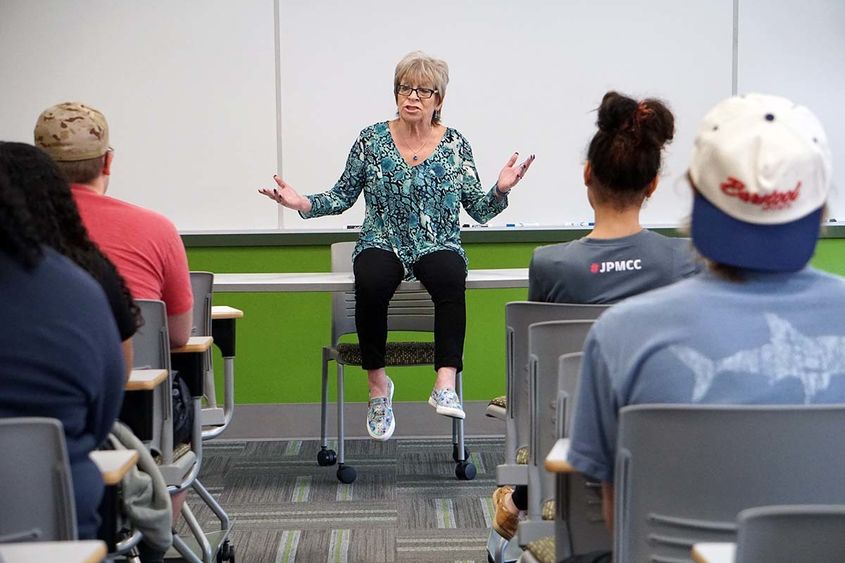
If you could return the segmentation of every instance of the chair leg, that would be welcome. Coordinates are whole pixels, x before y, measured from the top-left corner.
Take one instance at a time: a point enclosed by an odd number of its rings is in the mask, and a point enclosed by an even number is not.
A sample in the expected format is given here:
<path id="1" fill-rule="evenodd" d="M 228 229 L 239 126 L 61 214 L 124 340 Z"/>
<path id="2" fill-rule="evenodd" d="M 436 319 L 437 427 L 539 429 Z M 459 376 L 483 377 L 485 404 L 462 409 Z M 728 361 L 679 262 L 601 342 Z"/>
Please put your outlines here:
<path id="1" fill-rule="evenodd" d="M 338 468 L 336 474 L 339 481 L 346 484 L 354 482 L 357 477 L 356 470 L 351 466 L 345 465 L 345 441 L 344 418 L 344 368 L 341 363 L 337 363 L 338 368 L 337 377 L 337 426 L 338 454 L 337 458 Z"/>
<path id="2" fill-rule="evenodd" d="M 337 363 L 337 400 L 336 404 L 337 432 L 337 441 L 338 463 L 343 464 L 345 460 L 345 439 L 344 416 L 344 369 L 342 364 Z"/>
<path id="3" fill-rule="evenodd" d="M 331 351 L 327 348 L 323 348 L 322 356 L 322 373 L 321 404 L 321 428 L 320 439 L 321 446 L 317 456 L 318 465 L 323 466 L 329 466 L 334 465 L 337 461 L 336 451 L 328 449 L 327 432 L 327 414 L 328 392 L 328 365 L 331 358 Z"/>
<path id="4" fill-rule="evenodd" d="M 320 436 L 322 449 L 327 447 L 327 434 L 326 430 L 327 422 L 328 381 L 327 383 L 328 375 L 329 351 L 323 347 L 322 370 L 321 406 L 321 432 Z"/>
<path id="5" fill-rule="evenodd" d="M 453 443 L 455 443 L 457 447 L 457 461 L 460 462 L 466 461 L 466 453 L 464 441 L 464 420 L 456 418 L 453 421 Z M 462 389 L 462 373 L 458 372 L 456 375 L 456 392 L 461 403 L 463 406 Z"/>
<path id="6" fill-rule="evenodd" d="M 464 438 L 464 419 L 453 419 L 453 443 L 456 439 L 453 449 L 453 457 L 456 462 L 455 473 L 457 478 L 461 480 L 473 480 L 476 475 L 476 469 L 473 463 L 468 461 L 468 451 L 465 447 Z M 463 405 L 462 390 L 462 375 L 460 371 L 456 375 L 456 392 Z"/>

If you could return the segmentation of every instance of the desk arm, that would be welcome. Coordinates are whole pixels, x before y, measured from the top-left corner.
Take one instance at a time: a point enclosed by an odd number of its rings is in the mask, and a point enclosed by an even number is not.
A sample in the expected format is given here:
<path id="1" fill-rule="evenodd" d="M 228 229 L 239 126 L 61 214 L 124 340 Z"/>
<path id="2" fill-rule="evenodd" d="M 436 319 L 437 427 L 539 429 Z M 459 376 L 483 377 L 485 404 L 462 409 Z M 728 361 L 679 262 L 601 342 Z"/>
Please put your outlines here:
<path id="1" fill-rule="evenodd" d="M 176 370 L 187 384 L 192 397 L 202 397 L 204 393 L 205 355 L 210 349 L 214 339 L 209 336 L 190 337 L 186 346 L 171 349 L 171 363 L 172 369 Z"/>
<path id="2" fill-rule="evenodd" d="M 694 544 L 692 551 L 692 559 L 697 563 L 734 563 L 735 559 L 736 544 L 731 542 L 706 542 Z"/>
<path id="3" fill-rule="evenodd" d="M 229 319 L 236 319 L 243 318 L 244 314 L 242 310 L 228 306 L 212 306 L 211 316 L 212 320 Z"/>
<path id="4" fill-rule="evenodd" d="M 195 336 L 189 338 L 187 343 L 183 346 L 170 349 L 171 355 L 176 354 L 181 354 L 202 353 L 210 349 L 214 339 L 210 336 Z"/>
<path id="5" fill-rule="evenodd" d="M 126 391 L 152 391 L 160 384 L 164 382 L 167 378 L 167 371 L 164 369 L 133 369 L 127 382 L 125 388 Z"/>
<path id="6" fill-rule="evenodd" d="M 560 438 L 555 444 L 545 459 L 544 466 L 547 471 L 555 473 L 577 473 L 577 471 L 567 460 L 570 442 L 569 438 Z"/>
<path id="7" fill-rule="evenodd" d="M 111 486 L 119 484 L 122 479 L 137 462 L 139 455 L 137 451 L 133 450 L 101 450 L 90 452 L 89 456 L 100 471 L 105 485 Z"/>
<path id="8" fill-rule="evenodd" d="M 215 343 L 224 358 L 233 358 L 236 353 L 235 345 L 236 339 L 236 323 L 238 319 L 243 317 L 243 312 L 238 309 L 226 306 L 216 306 L 212 308 L 212 335 Z"/>

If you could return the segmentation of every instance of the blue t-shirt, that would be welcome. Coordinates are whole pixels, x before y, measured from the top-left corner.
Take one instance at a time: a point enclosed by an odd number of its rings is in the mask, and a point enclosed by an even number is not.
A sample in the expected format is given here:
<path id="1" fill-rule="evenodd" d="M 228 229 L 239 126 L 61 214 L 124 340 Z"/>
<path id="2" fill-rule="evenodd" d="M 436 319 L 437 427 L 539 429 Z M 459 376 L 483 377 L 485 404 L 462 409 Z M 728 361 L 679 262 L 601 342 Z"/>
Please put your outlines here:
<path id="1" fill-rule="evenodd" d="M 467 260 L 460 239 L 460 209 L 462 205 L 477 222 L 484 223 L 507 208 L 507 198 L 497 198 L 492 188 L 487 191 L 482 189 L 469 143 L 460 133 L 449 127 L 429 158 L 412 167 L 405 162 L 394 142 L 387 121 L 363 129 L 352 148 L 342 175 L 332 190 L 319 194 L 307 196 L 312 205 L 311 212 L 299 214 L 305 218 L 339 214 L 351 207 L 363 190 L 366 207 L 360 238 L 353 253 L 353 259 L 364 249 L 375 248 L 394 252 L 403 264 L 406 279 L 413 279 L 413 266 L 423 255 L 442 250 L 453 250 Z"/>
<path id="2" fill-rule="evenodd" d="M 720 279 L 709 271 L 667 287 L 628 299 L 610 309 L 597 321 L 586 340 L 568 460 L 578 471 L 601 481 L 613 482 L 619 410 L 626 405 L 652 403 L 768 404 L 845 403 L 845 280 L 808 268 L 796 273 L 778 274 L 751 273 L 743 283 Z"/>
<path id="3" fill-rule="evenodd" d="M 98 508 L 103 492 L 103 483 L 98 469 L 89 458 L 89 453 L 104 441 L 121 407 L 125 377 L 124 364 L 117 327 L 103 290 L 88 274 L 51 249 L 44 249 L 45 256 L 33 270 L 28 271 L 0 251 L 0 417 L 34 416 L 56 418 L 63 423 L 74 487 L 79 539 L 95 538 L 99 521 Z"/>

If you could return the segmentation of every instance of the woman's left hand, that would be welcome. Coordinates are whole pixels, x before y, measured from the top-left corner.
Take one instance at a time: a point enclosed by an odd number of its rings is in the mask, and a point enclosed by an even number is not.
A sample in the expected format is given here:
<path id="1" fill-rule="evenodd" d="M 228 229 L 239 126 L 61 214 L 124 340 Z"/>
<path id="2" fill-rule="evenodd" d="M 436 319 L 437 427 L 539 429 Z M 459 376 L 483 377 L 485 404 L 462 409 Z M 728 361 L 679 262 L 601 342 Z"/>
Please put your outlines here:
<path id="1" fill-rule="evenodd" d="M 498 177 L 497 186 L 499 192 L 505 194 L 511 190 L 523 177 L 535 159 L 535 155 L 531 155 L 520 164 L 516 164 L 518 157 L 518 153 L 514 153 L 501 171 Z"/>

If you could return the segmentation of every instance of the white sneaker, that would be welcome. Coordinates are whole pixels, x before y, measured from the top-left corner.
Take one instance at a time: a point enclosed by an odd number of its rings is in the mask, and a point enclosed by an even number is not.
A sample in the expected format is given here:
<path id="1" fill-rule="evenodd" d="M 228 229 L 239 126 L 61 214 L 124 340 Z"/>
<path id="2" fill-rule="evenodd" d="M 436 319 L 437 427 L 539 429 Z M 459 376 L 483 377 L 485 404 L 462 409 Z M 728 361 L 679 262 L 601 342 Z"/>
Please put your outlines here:
<path id="1" fill-rule="evenodd" d="M 392 408 L 392 400 L 394 392 L 394 387 L 391 379 L 387 377 L 388 383 L 388 395 L 385 397 L 374 397 L 369 400 L 367 418 L 367 430 L 369 434 L 374 440 L 385 441 L 391 437 L 395 429 L 395 420 Z"/>
<path id="2" fill-rule="evenodd" d="M 448 388 L 438 389 L 434 388 L 427 402 L 435 408 L 437 413 L 442 415 L 460 419 L 465 419 L 465 414 L 460 401 L 454 389 Z"/>

